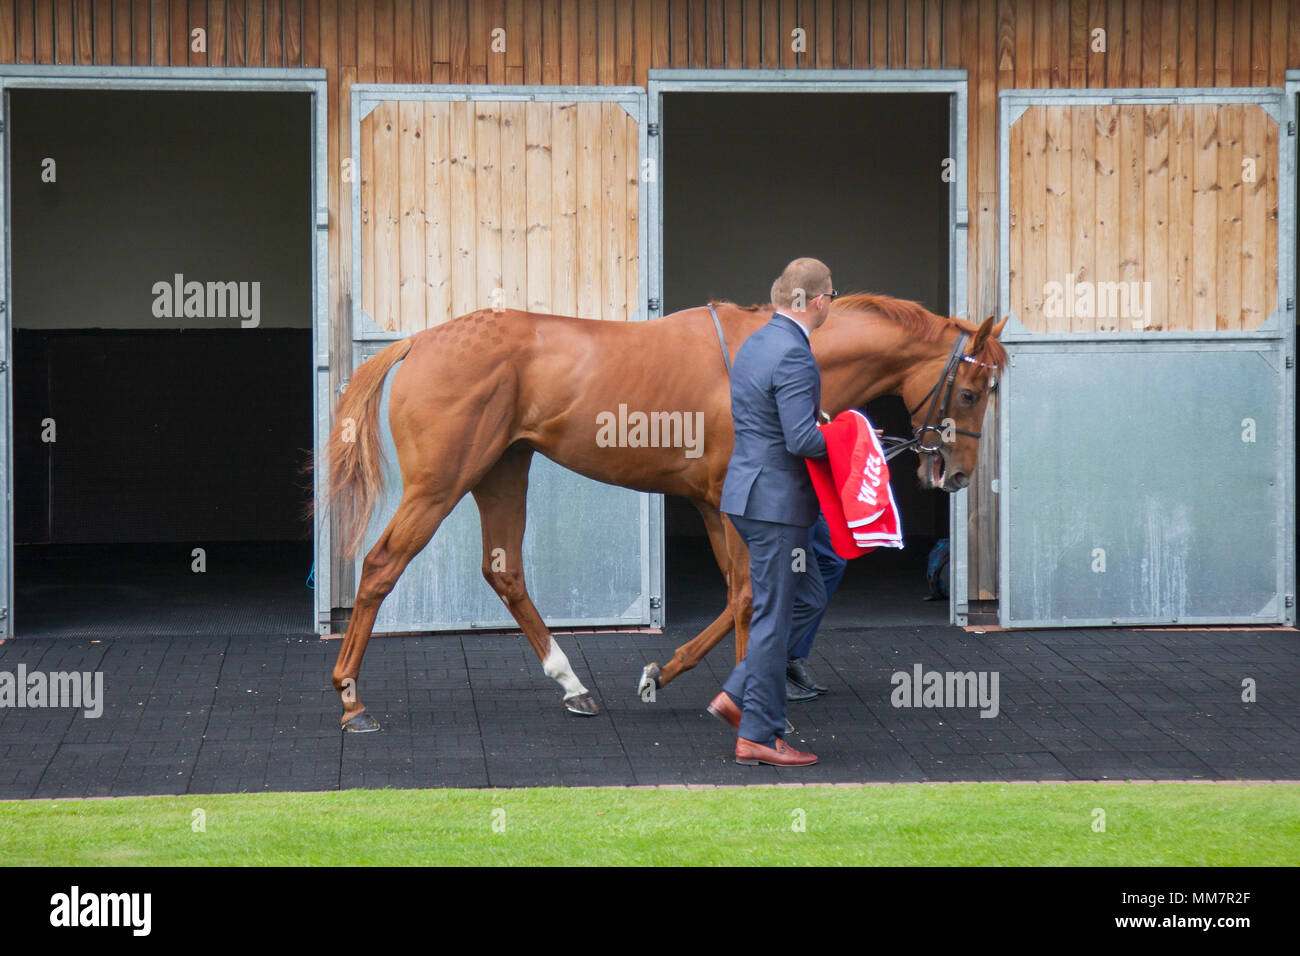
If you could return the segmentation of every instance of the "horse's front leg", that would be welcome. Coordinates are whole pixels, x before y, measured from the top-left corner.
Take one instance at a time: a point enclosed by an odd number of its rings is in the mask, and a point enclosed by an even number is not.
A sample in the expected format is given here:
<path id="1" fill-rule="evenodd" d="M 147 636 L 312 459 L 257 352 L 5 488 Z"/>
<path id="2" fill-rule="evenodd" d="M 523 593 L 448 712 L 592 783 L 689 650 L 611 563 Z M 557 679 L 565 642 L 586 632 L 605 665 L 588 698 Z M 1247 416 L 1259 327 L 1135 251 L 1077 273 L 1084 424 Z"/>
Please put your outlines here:
<path id="1" fill-rule="evenodd" d="M 595 700 L 575 674 L 566 656 L 545 624 L 527 592 L 523 572 L 522 547 L 526 521 L 527 479 L 533 451 L 525 445 L 512 445 L 472 491 L 480 514 L 483 549 L 482 573 L 485 579 L 502 600 L 542 662 L 543 672 L 561 685 L 565 709 L 574 714 L 590 716 L 600 713 Z"/>

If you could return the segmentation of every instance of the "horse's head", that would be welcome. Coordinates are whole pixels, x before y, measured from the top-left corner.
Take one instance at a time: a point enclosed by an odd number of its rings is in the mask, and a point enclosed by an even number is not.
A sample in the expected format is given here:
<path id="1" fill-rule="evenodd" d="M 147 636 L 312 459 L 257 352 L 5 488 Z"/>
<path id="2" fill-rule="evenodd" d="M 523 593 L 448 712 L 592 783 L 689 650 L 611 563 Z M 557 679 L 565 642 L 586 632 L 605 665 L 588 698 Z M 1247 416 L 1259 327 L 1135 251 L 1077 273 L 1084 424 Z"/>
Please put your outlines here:
<path id="1" fill-rule="evenodd" d="M 936 343 L 942 350 L 932 361 L 920 362 L 902 382 L 902 396 L 908 407 L 920 461 L 918 475 L 922 488 L 953 493 L 968 485 L 977 460 L 981 428 L 989 397 L 997 387 L 998 377 L 1006 364 L 1006 353 L 998 339 L 1007 319 L 995 325 L 991 316 L 977 327 L 962 320 L 952 320 L 953 325 Z"/>

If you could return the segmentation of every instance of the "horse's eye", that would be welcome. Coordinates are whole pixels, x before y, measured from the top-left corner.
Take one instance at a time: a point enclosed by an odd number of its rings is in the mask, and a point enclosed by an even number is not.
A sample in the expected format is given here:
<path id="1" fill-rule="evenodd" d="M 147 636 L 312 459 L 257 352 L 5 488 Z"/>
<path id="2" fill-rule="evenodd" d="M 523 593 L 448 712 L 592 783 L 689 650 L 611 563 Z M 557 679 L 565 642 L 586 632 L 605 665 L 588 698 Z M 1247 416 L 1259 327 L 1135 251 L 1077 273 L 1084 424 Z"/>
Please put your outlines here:
<path id="1" fill-rule="evenodd" d="M 968 389 L 963 389 L 960 396 L 963 404 L 967 406 L 972 406 L 976 403 L 977 399 L 976 393 Z"/>

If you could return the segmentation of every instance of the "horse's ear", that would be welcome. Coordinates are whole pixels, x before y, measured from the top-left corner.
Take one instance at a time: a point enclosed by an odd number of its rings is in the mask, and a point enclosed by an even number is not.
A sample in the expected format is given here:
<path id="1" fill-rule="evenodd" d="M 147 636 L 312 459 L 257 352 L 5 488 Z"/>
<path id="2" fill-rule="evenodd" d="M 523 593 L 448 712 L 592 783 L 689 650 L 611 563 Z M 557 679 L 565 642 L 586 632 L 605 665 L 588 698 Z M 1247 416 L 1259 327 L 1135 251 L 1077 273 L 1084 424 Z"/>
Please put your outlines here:
<path id="1" fill-rule="evenodd" d="M 993 316 L 988 316 L 980 325 L 972 338 L 970 353 L 975 354 L 980 350 L 988 339 L 993 326 Z"/>
<path id="2" fill-rule="evenodd" d="M 991 337 L 995 339 L 1000 339 L 1000 336 L 1009 319 L 1009 315 L 1004 317 L 1004 318 L 992 328 Z"/>

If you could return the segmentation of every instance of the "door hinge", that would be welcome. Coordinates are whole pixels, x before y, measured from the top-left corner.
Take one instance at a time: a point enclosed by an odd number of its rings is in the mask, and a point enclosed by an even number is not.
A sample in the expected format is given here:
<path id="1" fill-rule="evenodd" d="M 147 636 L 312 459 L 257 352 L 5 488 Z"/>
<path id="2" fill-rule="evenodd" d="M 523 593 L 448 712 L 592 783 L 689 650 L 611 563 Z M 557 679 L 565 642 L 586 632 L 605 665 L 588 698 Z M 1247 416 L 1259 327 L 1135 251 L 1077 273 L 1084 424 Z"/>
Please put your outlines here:
<path id="1" fill-rule="evenodd" d="M 1293 311 L 1295 306 L 1295 301 L 1293 297 L 1288 297 L 1285 302 L 1287 311 Z"/>
<path id="2" fill-rule="evenodd" d="M 661 598 L 657 596 L 653 596 L 649 598 L 649 605 L 651 609 L 659 609 L 662 604 Z"/>
<path id="3" fill-rule="evenodd" d="M 1284 596 L 1284 604 L 1286 608 L 1290 608 L 1294 606 L 1294 595 L 1288 594 Z M 4 616 L 1 613 L 0 616 Z"/>
<path id="4" fill-rule="evenodd" d="M 7 361 L 0 360 L 0 373 L 7 372 Z"/>
<path id="5" fill-rule="evenodd" d="M 1295 121 L 1288 121 L 1287 126 L 1287 134 L 1291 136 L 1295 135 L 1296 130 Z"/>
<path id="6" fill-rule="evenodd" d="M 1294 368 L 1294 356 L 1285 356 L 1285 368 Z"/>
<path id="7" fill-rule="evenodd" d="M 0 620 L 7 619 L 7 614 L 8 610 L 7 607 L 0 607 Z"/>
<path id="8" fill-rule="evenodd" d="M 647 305 L 650 311 L 659 311 L 660 307 L 660 299 L 652 297 L 648 299 Z"/>
<path id="9" fill-rule="evenodd" d="M 647 132 L 649 136 L 655 136 L 659 135 L 660 128 L 658 123 L 648 123 L 647 128 Z"/>

